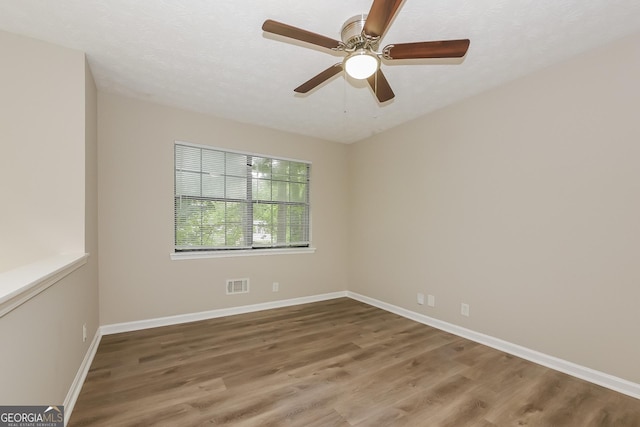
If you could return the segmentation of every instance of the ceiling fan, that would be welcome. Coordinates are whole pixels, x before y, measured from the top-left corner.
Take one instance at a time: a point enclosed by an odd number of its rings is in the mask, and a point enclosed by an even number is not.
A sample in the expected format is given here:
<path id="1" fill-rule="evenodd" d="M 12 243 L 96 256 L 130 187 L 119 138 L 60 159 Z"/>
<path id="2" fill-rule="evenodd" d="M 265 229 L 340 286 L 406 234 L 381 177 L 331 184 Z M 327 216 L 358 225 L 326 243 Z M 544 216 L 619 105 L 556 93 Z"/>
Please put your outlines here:
<path id="1" fill-rule="evenodd" d="M 434 58 L 459 58 L 465 55 L 471 41 L 467 39 L 390 44 L 378 51 L 380 41 L 403 0 L 374 0 L 369 13 L 354 16 L 343 24 L 341 32 L 341 41 L 272 20 L 266 20 L 262 27 L 263 31 L 301 41 L 336 51 L 346 53 L 343 61 L 333 65 L 293 90 L 299 93 L 306 93 L 344 70 L 354 79 L 366 79 L 380 103 L 391 100 L 395 96 L 380 67 L 381 59 L 390 60 Z"/>

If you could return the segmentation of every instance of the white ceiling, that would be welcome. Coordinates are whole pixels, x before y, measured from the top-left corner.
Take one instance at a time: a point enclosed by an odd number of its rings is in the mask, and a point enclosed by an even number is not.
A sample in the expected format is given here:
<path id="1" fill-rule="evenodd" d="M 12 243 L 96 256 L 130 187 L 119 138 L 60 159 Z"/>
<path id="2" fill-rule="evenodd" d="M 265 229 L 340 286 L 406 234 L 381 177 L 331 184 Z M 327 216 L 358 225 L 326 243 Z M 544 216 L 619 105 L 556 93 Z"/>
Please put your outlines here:
<path id="1" fill-rule="evenodd" d="M 425 60 L 383 65 L 383 70 L 396 95 L 393 101 L 380 106 L 367 86 L 339 75 L 307 95 L 294 94 L 294 88 L 341 59 L 337 54 L 261 32 L 261 24 L 269 18 L 337 39 L 343 22 L 351 16 L 369 11 L 372 0 L 232 0 L 0 0 L 0 29 L 40 39 L 86 52 L 98 89 L 240 121 L 341 142 L 353 142 L 374 134 L 612 40 L 640 31 L 640 0 L 405 0 L 381 44 L 434 40 L 470 38 L 471 44 L 464 61 L 454 64 Z"/>

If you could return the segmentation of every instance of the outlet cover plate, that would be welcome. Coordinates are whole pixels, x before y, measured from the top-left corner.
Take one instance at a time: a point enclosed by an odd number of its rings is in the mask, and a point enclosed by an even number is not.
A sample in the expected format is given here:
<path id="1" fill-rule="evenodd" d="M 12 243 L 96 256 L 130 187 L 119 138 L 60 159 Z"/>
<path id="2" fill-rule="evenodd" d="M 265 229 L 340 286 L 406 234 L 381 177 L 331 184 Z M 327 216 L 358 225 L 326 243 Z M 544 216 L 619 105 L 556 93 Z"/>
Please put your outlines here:
<path id="1" fill-rule="evenodd" d="M 471 316 L 470 315 L 470 309 L 469 304 L 463 303 L 461 303 L 461 315 L 467 317 Z"/>
<path id="2" fill-rule="evenodd" d="M 427 305 L 430 307 L 435 307 L 435 297 L 432 295 L 428 295 L 427 298 Z"/>

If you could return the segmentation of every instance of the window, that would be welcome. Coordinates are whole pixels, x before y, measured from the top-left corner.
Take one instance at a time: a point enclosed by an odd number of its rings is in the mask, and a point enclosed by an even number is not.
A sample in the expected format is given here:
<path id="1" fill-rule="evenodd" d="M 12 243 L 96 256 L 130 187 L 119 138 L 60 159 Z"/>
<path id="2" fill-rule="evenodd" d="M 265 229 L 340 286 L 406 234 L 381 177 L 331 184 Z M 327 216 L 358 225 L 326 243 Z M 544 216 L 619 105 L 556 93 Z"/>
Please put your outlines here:
<path id="1" fill-rule="evenodd" d="M 300 247 L 309 247 L 309 206 L 310 163 L 208 148 L 180 143 L 175 143 L 175 252 Z"/>

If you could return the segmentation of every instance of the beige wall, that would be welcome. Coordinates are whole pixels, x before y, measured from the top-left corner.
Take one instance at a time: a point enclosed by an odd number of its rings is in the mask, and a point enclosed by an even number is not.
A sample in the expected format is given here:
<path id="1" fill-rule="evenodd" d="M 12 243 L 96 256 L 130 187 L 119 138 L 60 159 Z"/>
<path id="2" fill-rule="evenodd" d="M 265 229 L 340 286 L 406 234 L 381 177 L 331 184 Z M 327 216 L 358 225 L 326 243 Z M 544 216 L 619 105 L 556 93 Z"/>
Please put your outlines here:
<path id="1" fill-rule="evenodd" d="M 99 263 L 98 240 L 98 144 L 97 89 L 88 64 L 85 59 L 85 175 L 85 214 L 84 218 L 85 230 L 85 251 L 89 256 L 81 274 L 85 274 L 82 282 L 83 290 L 78 294 L 83 295 L 76 306 L 76 314 L 73 322 L 75 329 L 71 328 L 73 340 L 77 342 L 78 333 L 77 326 L 79 322 L 86 323 L 88 336 L 86 344 L 82 344 L 82 351 L 78 351 L 77 355 L 84 355 L 99 326 L 99 306 L 98 269 Z M 76 355 L 75 361 L 83 360 Z"/>
<path id="2" fill-rule="evenodd" d="M 3 206 L 0 224 L 0 273 L 47 256 L 63 252 L 82 252 L 84 248 L 84 125 L 84 57 L 82 53 L 0 31 L 0 55 L 2 62 L 0 69 L 0 138 L 4 152 L 0 159 L 0 180 L 3 184 Z"/>
<path id="3" fill-rule="evenodd" d="M 11 174 L 2 176 L 11 208 L 2 210 L 2 257 L 25 263 L 68 249 L 75 252 L 90 251 L 88 263 L 22 305 L 0 318 L 0 340 L 2 344 L 0 355 L 0 403 L 5 404 L 62 404 L 98 327 L 97 238 L 97 97 L 95 85 L 83 53 L 0 32 L 0 44 L 3 61 L 0 81 L 3 91 L 7 88 L 13 96 L 0 99 L 2 126 L 3 168 L 10 164 Z M 15 233 L 6 226 L 5 221 L 18 221 L 10 226 L 27 227 L 21 220 L 43 219 L 28 233 Z M 28 257 L 12 256 L 12 250 L 31 248 L 31 243 L 35 247 Z M 88 341 L 82 342 L 82 326 L 86 322 L 88 330 Z M 17 182 L 15 173 L 24 181 L 13 187 L 9 185 Z M 5 67 L 12 69 L 9 77 Z"/>
<path id="4" fill-rule="evenodd" d="M 640 342 L 638 338 L 640 287 L 640 121 L 638 117 L 640 61 L 640 35 L 616 43 L 473 98 L 357 144 L 350 146 L 350 290 L 633 381 L 640 382 Z M 416 305 L 416 292 L 435 295 L 436 308 Z M 460 302 L 470 303 L 471 317 L 460 316 Z"/>
<path id="5" fill-rule="evenodd" d="M 256 127 L 109 94 L 99 93 L 99 154 L 100 308 L 101 324 L 108 324 L 217 309 L 345 290 L 347 286 L 346 225 L 347 190 L 346 145 Z M 318 250 L 312 254 L 278 255 L 171 261 L 170 254 L 173 250 L 173 152 L 174 140 L 304 160 L 312 162 L 312 243 Z M 251 293 L 225 296 L 225 279 L 250 278 Z M 273 282 L 280 282 L 280 291 L 274 294 L 271 289 Z"/>

